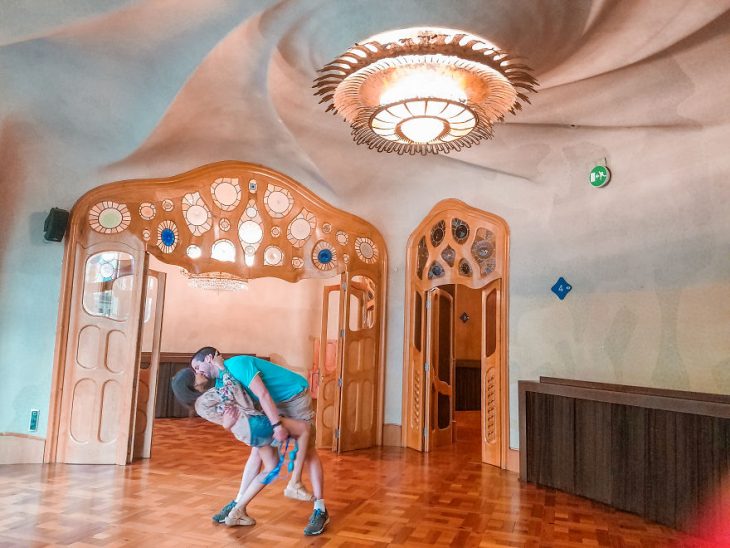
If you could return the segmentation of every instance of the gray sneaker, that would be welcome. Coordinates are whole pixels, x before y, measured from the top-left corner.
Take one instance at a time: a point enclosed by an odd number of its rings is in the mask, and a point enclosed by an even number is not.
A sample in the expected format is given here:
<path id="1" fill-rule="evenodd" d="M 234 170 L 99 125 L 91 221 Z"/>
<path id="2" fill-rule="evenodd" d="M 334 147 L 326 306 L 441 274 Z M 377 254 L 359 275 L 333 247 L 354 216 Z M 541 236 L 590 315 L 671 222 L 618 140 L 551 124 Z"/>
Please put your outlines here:
<path id="1" fill-rule="evenodd" d="M 236 505 L 236 501 L 232 499 L 232 501 L 223 507 L 219 512 L 212 516 L 212 521 L 219 523 L 224 523 L 226 518 L 231 511 Z"/>
<path id="2" fill-rule="evenodd" d="M 318 535 L 325 531 L 326 526 L 329 522 L 329 515 L 326 510 L 322 511 L 315 508 L 308 524 L 304 530 L 304 534 L 308 536 Z"/>

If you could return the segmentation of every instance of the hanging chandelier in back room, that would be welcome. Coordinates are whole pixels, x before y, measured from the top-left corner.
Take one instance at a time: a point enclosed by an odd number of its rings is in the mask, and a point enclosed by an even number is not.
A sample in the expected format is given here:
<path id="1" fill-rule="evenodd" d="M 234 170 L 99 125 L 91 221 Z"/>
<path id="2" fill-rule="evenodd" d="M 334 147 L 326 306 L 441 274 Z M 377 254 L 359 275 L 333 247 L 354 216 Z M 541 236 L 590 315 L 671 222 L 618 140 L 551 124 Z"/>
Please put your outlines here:
<path id="1" fill-rule="evenodd" d="M 341 115 L 351 127 L 354 141 L 379 151 L 416 154 L 445 153 L 467 147 L 492 137 L 493 124 L 504 119 L 507 113 L 514 114 L 522 108 L 520 101 L 529 102 L 526 92 L 534 92 L 538 84 L 529 67 L 483 38 L 461 31 L 437 28 L 414 28 L 379 34 L 353 46 L 319 71 L 322 75 L 314 80 L 315 95 L 321 96 L 320 103 L 328 103 L 327 110 Z"/>

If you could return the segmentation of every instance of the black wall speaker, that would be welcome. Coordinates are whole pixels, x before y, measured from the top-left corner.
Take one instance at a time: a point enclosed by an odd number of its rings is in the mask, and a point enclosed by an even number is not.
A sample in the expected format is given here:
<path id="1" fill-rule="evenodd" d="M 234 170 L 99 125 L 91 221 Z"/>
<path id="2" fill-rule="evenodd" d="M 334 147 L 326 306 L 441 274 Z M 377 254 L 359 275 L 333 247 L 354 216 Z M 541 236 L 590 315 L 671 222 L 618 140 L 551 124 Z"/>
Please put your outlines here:
<path id="1" fill-rule="evenodd" d="M 65 233 L 69 218 L 69 211 L 53 207 L 50 211 L 45 220 L 44 227 L 44 239 L 48 241 L 61 242 Z"/>

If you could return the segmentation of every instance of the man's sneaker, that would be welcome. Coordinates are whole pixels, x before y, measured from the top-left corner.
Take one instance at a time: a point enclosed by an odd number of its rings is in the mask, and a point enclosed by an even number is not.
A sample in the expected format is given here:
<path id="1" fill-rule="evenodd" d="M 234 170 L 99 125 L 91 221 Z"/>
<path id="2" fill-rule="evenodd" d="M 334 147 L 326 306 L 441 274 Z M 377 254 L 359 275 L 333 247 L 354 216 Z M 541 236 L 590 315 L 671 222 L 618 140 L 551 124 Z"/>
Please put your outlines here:
<path id="1" fill-rule="evenodd" d="M 304 501 L 311 501 L 315 499 L 312 493 L 308 492 L 302 482 L 294 485 L 287 485 L 284 491 L 284 496 L 295 500 Z"/>
<path id="2" fill-rule="evenodd" d="M 236 505 L 236 501 L 232 500 L 231 502 L 226 505 L 217 513 L 212 516 L 212 521 L 219 523 L 224 523 L 225 519 L 231 511 Z"/>
<path id="3" fill-rule="evenodd" d="M 315 508 L 308 524 L 304 530 L 304 534 L 309 536 L 318 535 L 322 533 L 329 522 L 329 516 L 326 510 L 322 511 Z"/>

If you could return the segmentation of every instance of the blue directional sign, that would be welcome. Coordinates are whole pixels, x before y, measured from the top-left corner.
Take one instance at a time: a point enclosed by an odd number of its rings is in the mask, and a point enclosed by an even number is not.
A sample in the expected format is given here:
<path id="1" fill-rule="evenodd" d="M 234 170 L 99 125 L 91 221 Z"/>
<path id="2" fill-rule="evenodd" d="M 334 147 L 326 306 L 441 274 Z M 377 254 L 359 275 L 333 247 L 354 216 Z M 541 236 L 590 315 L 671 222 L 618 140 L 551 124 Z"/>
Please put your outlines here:
<path id="1" fill-rule="evenodd" d="M 557 281 L 552 287 L 551 289 L 556 295 L 562 301 L 572 289 L 572 286 L 561 276 Z"/>

